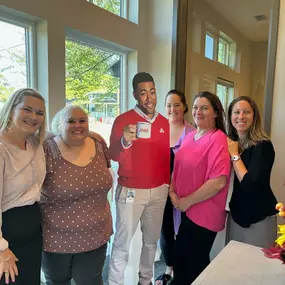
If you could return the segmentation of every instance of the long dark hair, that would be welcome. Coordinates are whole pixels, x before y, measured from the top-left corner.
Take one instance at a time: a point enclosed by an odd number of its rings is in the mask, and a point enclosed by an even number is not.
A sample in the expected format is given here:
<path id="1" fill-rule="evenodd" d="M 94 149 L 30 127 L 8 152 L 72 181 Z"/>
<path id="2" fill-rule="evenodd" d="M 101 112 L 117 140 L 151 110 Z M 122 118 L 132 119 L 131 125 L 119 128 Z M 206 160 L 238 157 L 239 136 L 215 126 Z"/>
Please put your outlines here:
<path id="1" fill-rule="evenodd" d="M 253 99 L 247 96 L 240 96 L 232 101 L 229 106 L 228 111 L 227 123 L 228 127 L 228 135 L 231 139 L 235 141 L 239 141 L 241 147 L 244 149 L 257 144 L 259 142 L 265 140 L 269 140 L 269 138 L 266 134 L 263 128 L 260 113 L 256 103 Z M 233 109 L 235 104 L 239 102 L 244 101 L 248 102 L 253 111 L 254 115 L 252 124 L 248 130 L 247 135 L 243 141 L 240 141 L 236 130 L 232 124 L 231 119 Z"/>
<path id="2" fill-rule="evenodd" d="M 217 95 L 213 93 L 206 91 L 202 91 L 204 92 L 200 92 L 194 97 L 193 104 L 197 98 L 206 98 L 210 103 L 215 112 L 216 112 L 217 116 L 215 119 L 215 127 L 220 130 L 226 134 L 225 121 L 225 112 L 221 102 Z"/>
<path id="3" fill-rule="evenodd" d="M 171 89 L 173 90 L 170 90 L 167 94 L 165 98 L 165 105 L 167 100 L 167 99 L 169 95 L 176 95 L 180 97 L 180 100 L 184 107 L 185 107 L 184 113 L 185 115 L 188 111 L 188 106 L 186 102 L 186 98 L 184 93 L 182 91 L 175 89 Z"/>

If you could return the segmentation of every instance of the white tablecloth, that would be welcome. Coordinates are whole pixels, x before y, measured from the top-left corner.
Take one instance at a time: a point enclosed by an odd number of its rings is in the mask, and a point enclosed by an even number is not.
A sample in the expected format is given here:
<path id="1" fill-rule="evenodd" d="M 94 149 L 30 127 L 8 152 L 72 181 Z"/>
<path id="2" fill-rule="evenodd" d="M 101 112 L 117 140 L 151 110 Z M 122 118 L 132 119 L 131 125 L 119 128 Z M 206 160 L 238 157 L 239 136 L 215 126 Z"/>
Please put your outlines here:
<path id="1" fill-rule="evenodd" d="M 261 250 L 261 248 L 234 241 L 231 241 L 191 285 L 285 285 L 285 265 L 279 260 L 266 258 Z"/>

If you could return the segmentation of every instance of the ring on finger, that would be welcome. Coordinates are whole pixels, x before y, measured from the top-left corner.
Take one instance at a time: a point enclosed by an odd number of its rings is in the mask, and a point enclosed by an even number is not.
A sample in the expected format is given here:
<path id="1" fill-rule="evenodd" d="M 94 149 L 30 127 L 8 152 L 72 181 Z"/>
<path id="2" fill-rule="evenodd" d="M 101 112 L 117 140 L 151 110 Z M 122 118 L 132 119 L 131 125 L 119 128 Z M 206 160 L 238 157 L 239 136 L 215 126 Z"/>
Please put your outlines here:
<path id="1" fill-rule="evenodd" d="M 5 275 L 9 275 L 9 272 L 7 271 L 6 270 Z"/>

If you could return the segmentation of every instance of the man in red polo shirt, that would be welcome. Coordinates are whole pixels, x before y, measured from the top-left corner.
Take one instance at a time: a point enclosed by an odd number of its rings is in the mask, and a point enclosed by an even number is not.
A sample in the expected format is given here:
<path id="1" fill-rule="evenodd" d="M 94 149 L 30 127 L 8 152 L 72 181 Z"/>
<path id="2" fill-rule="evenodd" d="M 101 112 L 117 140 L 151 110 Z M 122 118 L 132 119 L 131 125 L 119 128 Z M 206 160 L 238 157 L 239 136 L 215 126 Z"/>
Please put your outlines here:
<path id="1" fill-rule="evenodd" d="M 166 118 L 165 118 L 155 110 L 157 99 L 154 79 L 150 74 L 142 72 L 135 75 L 133 79 L 133 94 L 137 102 L 135 108 L 122 114 L 116 118 L 112 130 L 110 141 L 110 148 L 111 158 L 119 163 L 118 177 L 118 186 L 116 192 L 116 211 L 117 215 L 116 230 L 110 262 L 109 269 L 109 285 L 120 285 L 124 284 L 124 273 L 128 260 L 130 243 L 140 220 L 141 223 L 142 237 L 143 244 L 141 254 L 139 270 L 139 284 L 144 285 L 149 285 L 153 276 L 153 265 L 163 217 L 164 208 L 168 193 L 168 189 L 170 168 L 169 156 L 170 152 L 169 139 L 169 124 Z M 145 126 L 142 130 L 138 130 L 138 122 L 140 126 Z M 148 134 L 141 135 L 139 131 L 144 131 Z"/>

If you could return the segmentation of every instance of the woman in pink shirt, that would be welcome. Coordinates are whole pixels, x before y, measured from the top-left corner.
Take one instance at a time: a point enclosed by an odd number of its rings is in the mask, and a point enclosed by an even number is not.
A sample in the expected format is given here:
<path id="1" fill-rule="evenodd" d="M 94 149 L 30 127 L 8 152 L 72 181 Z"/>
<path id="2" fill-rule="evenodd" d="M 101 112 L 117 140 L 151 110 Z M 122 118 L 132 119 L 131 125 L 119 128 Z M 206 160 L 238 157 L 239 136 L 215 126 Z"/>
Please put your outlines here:
<path id="1" fill-rule="evenodd" d="M 172 179 L 170 190 L 170 195 L 172 202 L 175 207 L 183 212 L 175 246 L 174 267 L 174 278 L 171 284 L 180 285 L 190 285 L 206 267 L 210 263 L 209 254 L 216 236 L 217 232 L 224 229 L 226 216 L 225 206 L 228 188 L 229 177 L 231 168 L 224 123 L 225 115 L 222 105 L 219 99 L 215 94 L 208 92 L 200 92 L 194 99 L 192 114 L 197 130 L 188 134 L 180 149 L 176 154 Z"/>

